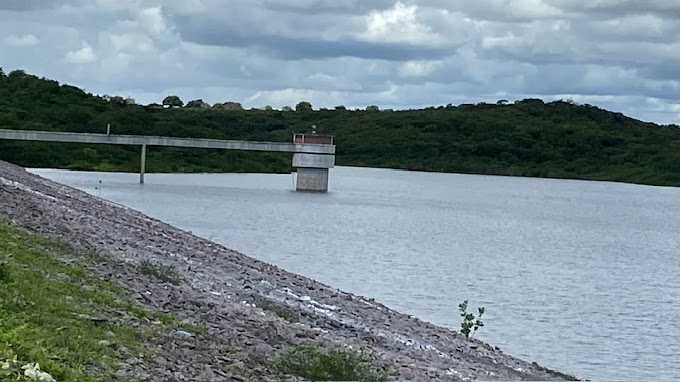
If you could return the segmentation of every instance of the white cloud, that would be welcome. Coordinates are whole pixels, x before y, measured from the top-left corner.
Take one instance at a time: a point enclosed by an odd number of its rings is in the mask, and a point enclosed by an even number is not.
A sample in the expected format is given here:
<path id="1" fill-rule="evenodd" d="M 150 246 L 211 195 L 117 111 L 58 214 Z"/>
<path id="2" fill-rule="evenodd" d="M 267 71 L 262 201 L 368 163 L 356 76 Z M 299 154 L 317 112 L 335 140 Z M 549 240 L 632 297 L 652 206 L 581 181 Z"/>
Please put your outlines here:
<path id="1" fill-rule="evenodd" d="M 29 47 L 37 45 L 41 42 L 35 35 L 29 33 L 24 35 L 18 35 L 12 34 L 8 36 L 4 39 L 5 44 L 15 47 Z"/>
<path id="2" fill-rule="evenodd" d="M 439 61 L 408 61 L 403 64 L 399 70 L 399 75 L 402 77 L 420 77 L 429 75 L 443 64 Z"/>
<path id="3" fill-rule="evenodd" d="M 148 35 L 139 33 L 124 33 L 118 34 L 106 32 L 101 35 L 101 39 L 106 40 L 101 42 L 109 46 L 113 51 L 118 52 L 137 53 L 141 54 L 146 53 L 154 53 L 155 49 L 154 42 Z"/>
<path id="4" fill-rule="evenodd" d="M 137 14 L 137 19 L 141 26 L 154 37 L 159 38 L 165 37 L 170 31 L 170 29 L 166 23 L 162 13 L 161 7 L 152 7 L 143 9 Z"/>
<path id="5" fill-rule="evenodd" d="M 70 51 L 64 56 L 64 61 L 71 64 L 86 64 L 94 62 L 97 58 L 92 48 L 88 43 L 84 42 L 82 48 L 74 51 Z"/>
<path id="6" fill-rule="evenodd" d="M 483 37 L 481 47 L 487 49 L 502 48 L 507 49 L 511 49 L 523 46 L 529 43 L 525 41 L 525 40 L 515 35 L 510 31 L 501 36 L 496 36 L 492 35 Z"/>
<path id="7" fill-rule="evenodd" d="M 418 12 L 418 5 L 406 5 L 399 1 L 390 8 L 383 10 L 375 10 L 370 12 L 366 17 L 366 30 L 361 34 L 361 38 L 370 41 L 432 45 L 440 41 L 439 37 L 432 33 L 430 27 L 418 20 L 417 10 Z"/>
<path id="8" fill-rule="evenodd" d="M 560 9 L 548 3 L 551 3 L 545 0 L 514 0 L 510 1 L 495 1 L 494 3 L 505 7 L 508 13 L 517 17 L 522 17 L 535 19 L 542 18 L 551 18 L 559 16 L 563 13 Z"/>

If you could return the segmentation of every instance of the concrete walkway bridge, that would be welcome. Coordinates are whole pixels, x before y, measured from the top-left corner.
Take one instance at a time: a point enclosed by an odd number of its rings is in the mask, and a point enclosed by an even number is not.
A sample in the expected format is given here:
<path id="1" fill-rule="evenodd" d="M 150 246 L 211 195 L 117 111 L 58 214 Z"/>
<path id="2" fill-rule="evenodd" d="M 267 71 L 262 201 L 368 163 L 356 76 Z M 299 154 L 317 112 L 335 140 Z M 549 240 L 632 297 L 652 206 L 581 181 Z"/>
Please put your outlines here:
<path id="1" fill-rule="evenodd" d="M 293 153 L 292 166 L 297 171 L 296 191 L 328 192 L 329 169 L 334 167 L 335 159 L 335 148 L 333 136 L 313 133 L 306 133 L 294 134 L 292 143 L 278 142 L 205 139 L 197 138 L 181 138 L 158 136 L 124 135 L 89 133 L 80 133 L 22 130 L 0 129 L 0 139 L 30 141 L 59 142 L 94 144 L 134 145 L 141 146 L 140 173 L 140 183 L 144 184 L 144 180 L 147 146 L 164 146 L 194 148 L 255 151 L 286 152 Z"/>

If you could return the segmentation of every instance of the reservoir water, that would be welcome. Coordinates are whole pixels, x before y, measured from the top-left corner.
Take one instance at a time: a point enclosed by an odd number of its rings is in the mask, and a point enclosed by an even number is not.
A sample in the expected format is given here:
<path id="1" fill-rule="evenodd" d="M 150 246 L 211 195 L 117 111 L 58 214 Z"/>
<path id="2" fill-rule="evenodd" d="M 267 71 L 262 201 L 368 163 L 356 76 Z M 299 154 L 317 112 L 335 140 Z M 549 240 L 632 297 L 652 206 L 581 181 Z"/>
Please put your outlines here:
<path id="1" fill-rule="evenodd" d="M 374 298 L 390 307 L 456 330 L 459 326 L 458 303 L 469 298 L 471 307 L 486 306 L 485 325 L 477 335 L 510 354 L 597 381 L 672 381 L 680 377 L 680 189 L 600 182 L 428 173 L 338 167 L 331 171 L 329 194 L 293 193 L 292 175 L 238 174 L 146 174 L 146 185 L 139 185 L 137 174 L 77 172 L 36 168 L 32 172 L 135 209 L 249 255 L 347 291 Z"/>

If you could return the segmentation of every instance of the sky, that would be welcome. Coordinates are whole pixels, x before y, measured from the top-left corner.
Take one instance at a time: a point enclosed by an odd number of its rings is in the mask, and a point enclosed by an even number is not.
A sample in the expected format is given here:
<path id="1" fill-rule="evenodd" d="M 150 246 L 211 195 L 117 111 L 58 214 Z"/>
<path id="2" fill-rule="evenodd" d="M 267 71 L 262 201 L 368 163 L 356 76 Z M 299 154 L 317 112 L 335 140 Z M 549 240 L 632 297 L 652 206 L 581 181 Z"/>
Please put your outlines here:
<path id="1" fill-rule="evenodd" d="M 316 108 L 344 105 L 353 109 L 375 104 L 382 108 L 406 109 L 451 104 L 521 100 L 525 98 L 562 99 L 595 105 L 640 119 L 665 124 L 680 123 L 680 1 L 670 0 L 197 0 L 0 0 L 0 66 L 7 72 L 18 69 L 80 87 L 89 92 L 135 98 L 139 104 L 160 103 L 166 95 L 176 94 L 183 100 L 202 99 L 209 103 L 236 101 L 245 107 L 292 106 L 305 99 Z"/>

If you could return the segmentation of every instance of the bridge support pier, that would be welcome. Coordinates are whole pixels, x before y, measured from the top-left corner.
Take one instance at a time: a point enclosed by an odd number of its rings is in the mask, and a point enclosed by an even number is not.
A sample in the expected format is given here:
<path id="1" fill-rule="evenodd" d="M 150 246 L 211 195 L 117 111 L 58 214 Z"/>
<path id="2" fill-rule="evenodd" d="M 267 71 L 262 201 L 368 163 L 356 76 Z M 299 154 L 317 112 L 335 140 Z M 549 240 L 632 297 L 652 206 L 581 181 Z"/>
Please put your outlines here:
<path id="1" fill-rule="evenodd" d="M 140 163 L 140 177 L 139 182 L 140 184 L 144 184 L 145 167 L 146 157 L 146 144 L 142 144 L 141 154 Z"/>

